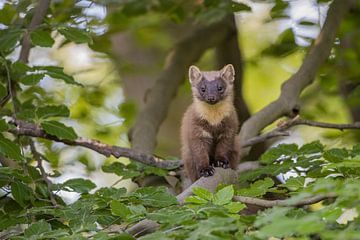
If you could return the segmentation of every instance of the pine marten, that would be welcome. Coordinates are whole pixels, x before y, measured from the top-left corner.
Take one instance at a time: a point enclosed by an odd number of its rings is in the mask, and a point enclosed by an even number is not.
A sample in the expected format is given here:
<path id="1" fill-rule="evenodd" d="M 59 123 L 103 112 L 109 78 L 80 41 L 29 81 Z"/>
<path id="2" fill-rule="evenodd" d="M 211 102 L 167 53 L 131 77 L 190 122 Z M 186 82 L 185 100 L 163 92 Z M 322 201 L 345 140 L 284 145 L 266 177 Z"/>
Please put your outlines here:
<path id="1" fill-rule="evenodd" d="M 237 167 L 239 155 L 239 142 L 236 136 L 238 131 L 238 120 L 233 101 L 233 84 L 235 77 L 235 72 L 232 65 L 228 64 L 219 71 L 211 71 L 207 72 L 201 71 L 195 66 L 189 67 L 189 80 L 191 84 L 193 98 L 193 102 L 188 108 L 183 117 L 181 129 L 182 157 L 187 175 L 193 182 L 202 176 L 207 177 L 214 174 L 214 167 L 221 167 L 226 168 L 230 167 L 234 169 Z"/>

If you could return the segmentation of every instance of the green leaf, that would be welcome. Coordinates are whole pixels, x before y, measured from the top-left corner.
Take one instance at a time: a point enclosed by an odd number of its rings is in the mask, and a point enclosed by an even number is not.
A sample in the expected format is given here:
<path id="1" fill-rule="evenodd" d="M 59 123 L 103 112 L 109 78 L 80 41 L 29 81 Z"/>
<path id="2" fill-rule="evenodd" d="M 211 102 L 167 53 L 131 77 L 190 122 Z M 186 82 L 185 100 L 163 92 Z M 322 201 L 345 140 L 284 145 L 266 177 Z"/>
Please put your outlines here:
<path id="1" fill-rule="evenodd" d="M 41 237 L 45 237 L 47 233 L 51 231 L 51 225 L 43 220 L 41 220 L 39 221 L 34 223 L 24 231 L 24 235 L 27 239 L 35 235 L 36 239 L 40 239 Z"/>
<path id="2" fill-rule="evenodd" d="M 7 90 L 1 83 L 0 85 L 0 97 L 1 99 L 7 95 Z"/>
<path id="3" fill-rule="evenodd" d="M 20 78 L 20 82 L 24 84 L 25 85 L 34 85 L 38 83 L 44 78 L 44 74 L 28 74 L 30 75 L 26 75 Z"/>
<path id="4" fill-rule="evenodd" d="M 284 187 L 285 187 L 292 191 L 295 191 L 299 189 L 304 187 L 305 181 L 305 177 L 294 177 L 287 179 L 285 184 L 278 185 Z"/>
<path id="5" fill-rule="evenodd" d="M 229 213 L 233 213 L 235 214 L 242 210 L 242 209 L 246 208 L 246 205 L 242 203 L 238 202 L 232 202 L 223 206 L 227 209 L 228 209 Z"/>
<path id="6" fill-rule="evenodd" d="M 18 181 L 15 181 L 11 183 L 11 191 L 12 195 L 17 203 L 18 203 L 23 207 L 25 207 L 26 203 L 26 201 L 30 199 L 30 192 L 28 187 L 22 183 Z"/>
<path id="7" fill-rule="evenodd" d="M 58 30 L 64 37 L 70 41 L 77 43 L 87 43 L 92 44 L 92 39 L 89 34 L 89 33 L 84 30 L 76 28 L 66 27 L 60 27 L 62 28 L 58 28 Z"/>
<path id="8" fill-rule="evenodd" d="M 52 47 L 55 41 L 54 40 L 51 36 L 50 32 L 48 32 L 41 30 L 35 30 L 30 33 L 31 42 L 35 45 L 42 47 Z"/>
<path id="9" fill-rule="evenodd" d="M 204 188 L 198 187 L 194 187 L 193 189 L 192 187 L 192 191 L 195 195 L 199 196 L 199 197 L 204 199 L 210 201 L 213 199 L 213 194 L 211 192 Z"/>
<path id="10" fill-rule="evenodd" d="M 157 207 L 162 208 L 160 207 L 165 207 L 178 204 L 178 202 L 175 196 L 169 193 L 167 189 L 163 187 L 143 187 L 145 188 L 140 188 L 135 191 L 131 196 L 137 198 L 144 206 Z"/>
<path id="11" fill-rule="evenodd" d="M 214 196 L 214 198 L 213 203 L 216 205 L 224 205 L 231 202 L 232 199 L 234 195 L 234 189 L 232 185 L 230 185 L 223 188 L 216 192 L 216 193 Z"/>
<path id="12" fill-rule="evenodd" d="M 232 2 L 231 5 L 231 9 L 233 12 L 246 11 L 251 11 L 251 7 L 248 6 L 248 5 L 241 3 L 236 2 Z"/>
<path id="13" fill-rule="evenodd" d="M 348 153 L 346 149 L 332 148 L 334 149 L 330 149 L 324 152 L 324 155 L 323 155 L 326 160 L 332 162 L 338 162 L 342 161 L 348 157 Z"/>
<path id="14" fill-rule="evenodd" d="M 92 181 L 91 181 L 87 179 L 82 179 L 79 178 L 75 179 L 71 179 L 61 184 L 63 189 L 73 191 L 80 193 L 87 193 L 91 190 L 97 187 L 96 186 Z"/>
<path id="15" fill-rule="evenodd" d="M 237 192 L 239 195 L 243 196 L 254 197 L 263 196 L 267 192 L 269 188 L 271 188 L 274 184 L 273 180 L 270 178 L 264 178 L 266 179 L 256 181 L 255 183 L 251 184 L 249 188 L 241 189 Z"/>
<path id="16" fill-rule="evenodd" d="M 37 70 L 41 70 L 45 71 L 45 74 L 55 79 L 59 79 L 64 81 L 65 83 L 77 85 L 81 86 L 81 84 L 77 83 L 71 75 L 65 74 L 62 67 L 54 66 L 37 66 L 33 68 Z"/>
<path id="17" fill-rule="evenodd" d="M 204 204 L 208 202 L 208 201 L 204 199 L 197 196 L 190 196 L 186 198 L 185 198 L 184 202 L 187 203 L 200 204 Z"/>
<path id="18" fill-rule="evenodd" d="M 0 136 L 0 153 L 3 154 L 8 157 L 15 160 L 21 161 L 23 160 L 23 156 L 21 155 L 21 151 L 19 146 L 8 139 L 4 138 L 1 134 Z"/>
<path id="19" fill-rule="evenodd" d="M 7 51 L 11 50 L 15 47 L 17 43 L 22 37 L 23 31 L 18 29 L 7 29 L 5 30 L 1 30 L 0 33 L 0 51 Z"/>
<path id="20" fill-rule="evenodd" d="M 147 214 L 147 218 L 151 220 L 157 221 L 159 223 L 164 224 L 177 225 L 182 223 L 183 222 L 188 221 L 194 218 L 195 217 L 195 213 L 191 210 L 189 208 L 176 206 L 170 206 L 172 207 L 164 208 L 160 209 L 154 212 Z"/>
<path id="21" fill-rule="evenodd" d="M 42 123 L 41 124 L 42 128 L 46 131 L 45 132 L 51 135 L 53 135 L 61 139 L 65 139 L 74 140 L 77 138 L 77 135 L 72 127 L 65 126 L 65 125 L 59 122 L 55 121 L 47 121 Z"/>
<path id="22" fill-rule="evenodd" d="M 319 142 L 321 141 L 313 141 L 313 142 L 306 144 L 305 144 L 302 146 L 301 147 L 298 152 L 300 153 L 298 154 L 310 154 L 319 153 L 323 152 L 324 146 Z"/>
<path id="23" fill-rule="evenodd" d="M 36 110 L 36 116 L 39 118 L 60 117 L 69 117 L 70 113 L 68 108 L 64 105 L 51 105 L 53 106 L 48 105 L 50 106 L 41 107 Z"/>
<path id="24" fill-rule="evenodd" d="M 121 217 L 123 219 L 125 219 L 129 214 L 130 216 L 131 212 L 129 208 L 124 204 L 118 201 L 114 200 L 110 202 L 110 205 L 111 211 L 113 215 Z"/>
<path id="25" fill-rule="evenodd" d="M 0 119 L 0 132 L 6 131 L 8 128 L 8 124 L 4 121 L 6 120 Z"/>
<path id="26" fill-rule="evenodd" d="M 298 148 L 296 144 L 281 144 L 277 146 L 273 148 L 272 148 L 267 151 L 261 156 L 260 160 L 262 163 L 269 164 L 279 159 L 283 156 L 285 157 L 292 156 L 296 155 Z"/>
<path id="27" fill-rule="evenodd" d="M 120 176 L 124 179 L 129 179 L 140 176 L 141 174 L 140 172 L 127 168 L 127 166 L 119 162 L 115 162 L 110 165 L 106 165 L 102 166 L 102 170 L 105 172 L 110 173 L 114 173 L 119 176 Z"/>

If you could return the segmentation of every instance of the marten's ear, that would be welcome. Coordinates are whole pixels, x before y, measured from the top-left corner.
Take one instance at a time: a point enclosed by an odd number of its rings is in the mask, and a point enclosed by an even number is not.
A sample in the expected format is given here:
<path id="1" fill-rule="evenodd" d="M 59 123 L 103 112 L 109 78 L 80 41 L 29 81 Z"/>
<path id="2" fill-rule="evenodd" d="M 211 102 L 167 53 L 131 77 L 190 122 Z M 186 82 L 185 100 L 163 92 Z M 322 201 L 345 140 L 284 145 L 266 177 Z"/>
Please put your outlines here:
<path id="1" fill-rule="evenodd" d="M 202 74 L 198 67 L 197 67 L 193 65 L 191 67 L 190 65 L 189 72 L 189 80 L 191 84 L 193 84 L 200 80 L 201 80 L 202 76 Z"/>
<path id="2" fill-rule="evenodd" d="M 220 75 L 224 80 L 228 82 L 233 83 L 233 82 L 235 79 L 235 72 L 234 68 L 232 64 L 229 64 L 225 66 L 220 70 Z"/>

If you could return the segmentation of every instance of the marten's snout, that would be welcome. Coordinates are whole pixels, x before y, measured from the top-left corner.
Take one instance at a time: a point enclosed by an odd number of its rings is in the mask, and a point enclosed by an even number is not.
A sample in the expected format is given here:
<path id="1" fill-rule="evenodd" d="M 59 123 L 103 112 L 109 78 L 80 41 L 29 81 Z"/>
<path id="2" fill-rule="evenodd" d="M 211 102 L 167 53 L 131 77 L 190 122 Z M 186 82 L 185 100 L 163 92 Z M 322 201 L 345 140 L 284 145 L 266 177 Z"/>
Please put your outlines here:
<path id="1" fill-rule="evenodd" d="M 206 97 L 206 101 L 210 104 L 214 104 L 218 102 L 218 98 L 216 96 L 212 95 Z"/>

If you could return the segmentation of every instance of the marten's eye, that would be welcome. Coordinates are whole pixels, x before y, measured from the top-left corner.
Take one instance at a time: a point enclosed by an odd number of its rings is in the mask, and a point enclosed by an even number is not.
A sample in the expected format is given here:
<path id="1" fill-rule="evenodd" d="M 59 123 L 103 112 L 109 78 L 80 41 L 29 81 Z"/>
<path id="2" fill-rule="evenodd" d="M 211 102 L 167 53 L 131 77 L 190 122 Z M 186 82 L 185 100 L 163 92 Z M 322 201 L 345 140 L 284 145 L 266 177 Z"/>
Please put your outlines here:
<path id="1" fill-rule="evenodd" d="M 218 90 L 219 92 L 223 91 L 223 87 L 222 86 L 218 86 Z"/>
<path id="2" fill-rule="evenodd" d="M 200 88 L 201 92 L 204 93 L 205 93 L 205 89 L 206 90 L 204 86 Z"/>

